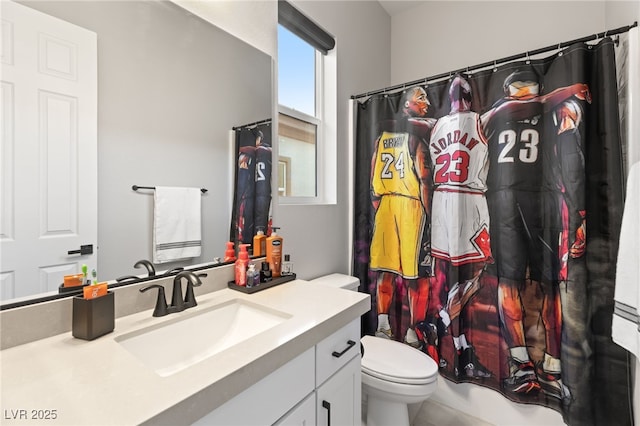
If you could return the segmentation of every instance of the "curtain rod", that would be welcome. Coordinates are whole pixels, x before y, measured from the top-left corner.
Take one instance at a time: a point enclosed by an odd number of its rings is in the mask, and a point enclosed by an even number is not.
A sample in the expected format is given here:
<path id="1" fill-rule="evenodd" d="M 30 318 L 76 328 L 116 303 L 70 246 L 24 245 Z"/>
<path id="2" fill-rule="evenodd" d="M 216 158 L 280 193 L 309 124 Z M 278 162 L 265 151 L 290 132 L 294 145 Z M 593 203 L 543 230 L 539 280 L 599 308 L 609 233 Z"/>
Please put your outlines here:
<path id="1" fill-rule="evenodd" d="M 239 129 L 253 127 L 251 126 L 256 126 L 262 124 L 270 124 L 272 120 L 273 119 L 270 118 L 266 119 L 247 124 L 239 126 L 232 127 L 232 131 L 233 129 L 234 131 Z"/>
<path id="2" fill-rule="evenodd" d="M 449 72 L 443 73 L 413 81 L 388 87 L 386 88 L 351 96 L 351 100 L 370 96 L 412 86 L 421 83 L 425 83 L 430 80 L 436 80 L 453 75 L 457 73 L 467 72 L 491 66 L 494 66 L 515 60 L 525 58 L 557 49 L 561 49 L 576 43 L 592 41 L 605 37 L 614 35 L 626 32 L 633 28 L 638 26 L 638 22 L 635 20 L 633 24 L 615 29 L 569 41 L 546 47 L 506 57 L 493 61 L 483 63 Z"/>

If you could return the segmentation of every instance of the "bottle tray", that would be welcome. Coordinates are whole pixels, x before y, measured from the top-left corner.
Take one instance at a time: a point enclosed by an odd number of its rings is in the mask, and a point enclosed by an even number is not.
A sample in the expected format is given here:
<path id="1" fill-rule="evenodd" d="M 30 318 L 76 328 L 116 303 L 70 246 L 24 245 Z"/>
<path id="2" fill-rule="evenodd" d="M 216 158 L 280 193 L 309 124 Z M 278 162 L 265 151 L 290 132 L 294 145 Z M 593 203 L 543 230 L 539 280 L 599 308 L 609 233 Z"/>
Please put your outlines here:
<path id="1" fill-rule="evenodd" d="M 292 281 L 296 279 L 296 273 L 290 275 L 282 276 L 275 278 L 268 282 L 259 284 L 258 286 L 250 287 L 236 285 L 234 281 L 228 282 L 228 288 L 239 291 L 245 293 L 250 294 L 270 288 L 284 283 Z"/>

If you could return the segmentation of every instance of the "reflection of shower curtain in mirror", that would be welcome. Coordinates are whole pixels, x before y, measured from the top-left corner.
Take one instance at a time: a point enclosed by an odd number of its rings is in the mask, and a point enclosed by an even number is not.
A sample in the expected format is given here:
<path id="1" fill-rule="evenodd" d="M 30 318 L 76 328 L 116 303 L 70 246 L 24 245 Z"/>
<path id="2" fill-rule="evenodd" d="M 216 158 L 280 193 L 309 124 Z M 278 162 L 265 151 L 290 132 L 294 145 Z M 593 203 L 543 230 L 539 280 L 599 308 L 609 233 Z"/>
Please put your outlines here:
<path id="1" fill-rule="evenodd" d="M 234 200 L 230 233 L 230 240 L 239 243 L 251 244 L 254 236 L 258 230 L 263 230 L 267 234 L 269 230 L 270 219 L 271 193 L 272 152 L 271 143 L 271 127 L 270 123 L 255 126 L 238 128 L 235 130 L 236 144 L 236 169 Z"/>
<path id="2" fill-rule="evenodd" d="M 562 413 L 567 424 L 632 424 L 627 353 L 611 341 L 615 263 L 623 203 L 623 178 L 613 41 L 607 37 L 595 45 L 575 44 L 545 59 L 510 63 L 491 69 L 407 89 L 398 93 L 376 95 L 357 103 L 354 273 L 372 297 L 372 309 L 364 325 L 364 332 L 412 344 L 438 361 L 441 375 L 452 381 L 473 383 L 499 391 L 512 401 L 548 406 Z"/>

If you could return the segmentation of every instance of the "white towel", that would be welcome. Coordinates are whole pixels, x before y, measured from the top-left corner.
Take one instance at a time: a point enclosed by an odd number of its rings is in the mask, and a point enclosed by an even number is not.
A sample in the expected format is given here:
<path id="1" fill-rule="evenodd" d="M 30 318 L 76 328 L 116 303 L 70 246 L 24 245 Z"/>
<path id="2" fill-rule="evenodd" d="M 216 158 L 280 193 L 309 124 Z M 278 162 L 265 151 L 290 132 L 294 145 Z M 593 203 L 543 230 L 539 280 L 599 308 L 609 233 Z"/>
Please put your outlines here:
<path id="1" fill-rule="evenodd" d="M 200 256 L 201 252 L 201 190 L 196 188 L 162 187 L 156 187 L 154 199 L 154 224 L 153 247 L 153 263 L 162 263 Z"/>
<path id="2" fill-rule="evenodd" d="M 614 299 L 614 312 L 612 324 L 612 337 L 615 342 L 629 351 L 639 358 L 640 353 L 640 243 L 640 228 L 639 224 L 640 210 L 640 163 L 634 163 L 630 170 L 627 185 L 627 193 L 622 222 L 617 263 Z"/>

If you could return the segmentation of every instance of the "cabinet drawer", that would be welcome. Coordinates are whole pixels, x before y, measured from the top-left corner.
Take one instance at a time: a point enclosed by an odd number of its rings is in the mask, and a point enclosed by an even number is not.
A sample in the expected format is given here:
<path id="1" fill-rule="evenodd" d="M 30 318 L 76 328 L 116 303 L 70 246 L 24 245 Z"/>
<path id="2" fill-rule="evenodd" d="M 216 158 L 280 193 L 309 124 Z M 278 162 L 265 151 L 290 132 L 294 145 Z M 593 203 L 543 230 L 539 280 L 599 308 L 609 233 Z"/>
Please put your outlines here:
<path id="1" fill-rule="evenodd" d="M 360 356 L 360 318 L 357 318 L 316 345 L 316 386 L 320 386 L 324 382 L 339 369 L 349 362 L 356 355 Z"/>

